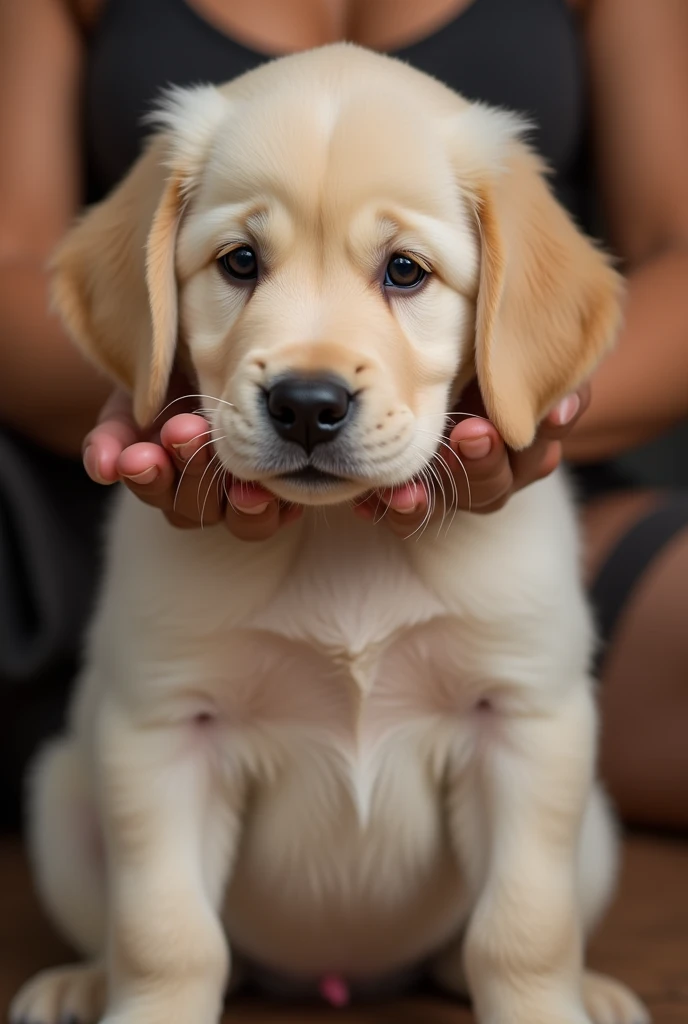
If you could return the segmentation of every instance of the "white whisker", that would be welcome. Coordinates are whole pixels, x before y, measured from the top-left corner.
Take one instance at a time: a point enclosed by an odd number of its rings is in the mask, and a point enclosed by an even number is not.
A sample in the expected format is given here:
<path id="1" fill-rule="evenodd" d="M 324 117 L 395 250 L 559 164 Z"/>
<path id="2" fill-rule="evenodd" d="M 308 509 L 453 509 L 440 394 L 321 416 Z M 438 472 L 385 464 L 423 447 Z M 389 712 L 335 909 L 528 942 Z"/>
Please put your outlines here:
<path id="1" fill-rule="evenodd" d="M 427 476 L 425 466 L 420 472 L 419 476 L 425 488 L 428 499 L 428 506 L 424 518 L 416 529 L 404 539 L 408 540 L 418 534 L 417 540 L 419 540 L 427 525 L 432 515 L 434 507 L 434 490 Z"/>
<path id="2" fill-rule="evenodd" d="M 201 437 L 219 430 L 222 428 L 212 427 L 204 431 L 199 432 L 188 440 L 185 444 L 188 444 L 196 440 Z"/>
<path id="3" fill-rule="evenodd" d="M 229 494 L 227 486 L 227 473 L 221 479 L 224 495 L 228 504 L 233 511 L 237 514 L 239 514 L 238 510 L 231 500 Z"/>
<path id="4" fill-rule="evenodd" d="M 216 480 L 225 470 L 224 466 L 221 461 L 211 480 L 206 493 L 201 511 L 200 520 L 201 529 L 205 528 L 203 522 L 206 505 L 211 491 Z"/>
<path id="5" fill-rule="evenodd" d="M 466 482 L 468 499 L 468 503 L 467 510 L 470 512 L 472 508 L 472 496 L 469 477 L 464 463 L 455 450 L 445 441 L 440 439 L 439 443 L 449 451 L 455 457 L 461 468 Z"/>
<path id="6" fill-rule="evenodd" d="M 203 394 L 187 394 L 178 397 L 169 402 L 160 412 L 156 417 L 156 421 L 170 408 L 177 403 L 189 399 L 208 399 L 225 405 L 234 409 L 234 404 L 215 396 Z"/>
<path id="7" fill-rule="evenodd" d="M 176 506 L 180 490 L 184 477 L 189 466 L 195 457 L 206 447 L 212 444 L 216 441 L 224 440 L 225 434 L 221 438 L 215 439 L 211 439 L 203 444 L 199 448 L 186 463 L 183 469 L 175 491 L 175 495 L 173 503 L 173 510 L 176 510 Z"/>
<path id="8" fill-rule="evenodd" d="M 373 513 L 373 524 L 376 525 L 383 518 L 385 513 L 378 519 L 377 515 L 380 505 L 382 501 L 382 495 L 380 491 L 377 491 L 378 497 L 378 501 L 376 505 L 375 509 Z"/>
<path id="9" fill-rule="evenodd" d="M 448 509 L 445 489 L 443 481 L 436 468 L 429 462 L 427 467 L 429 472 L 437 482 L 439 486 L 440 492 L 442 498 L 443 508 L 442 518 L 440 522 L 439 529 L 440 529 L 446 517 Z"/>
<path id="10" fill-rule="evenodd" d="M 472 496 L 469 477 L 465 465 L 457 453 L 446 440 L 441 437 L 437 436 L 430 431 L 423 430 L 422 428 L 418 428 L 419 432 L 431 437 L 437 445 L 441 446 L 451 453 L 460 465 L 466 481 L 468 500 L 468 511 L 472 510 Z M 457 505 L 458 503 L 458 494 L 457 496 Z"/>
<path id="11" fill-rule="evenodd" d="M 445 534 L 446 537 L 451 529 L 459 507 L 459 495 L 457 486 L 453 476 L 450 472 L 448 478 L 452 488 L 452 492 L 451 513 Z M 446 470 L 446 463 L 443 462 L 438 452 L 434 452 L 433 460 L 437 460 L 440 467 L 439 471 Z M 438 531 L 438 537 L 440 536 L 440 532 L 444 519 Z"/>
<path id="12" fill-rule="evenodd" d="M 220 459 L 218 453 L 214 453 L 208 462 L 199 480 L 197 490 L 197 510 L 200 515 L 201 511 L 200 504 L 200 492 L 206 475 L 213 465 L 214 462 Z M 206 501 L 207 499 L 207 493 L 206 495 Z"/>
<path id="13" fill-rule="evenodd" d="M 454 416 L 465 416 L 471 418 L 489 419 L 487 418 L 489 417 L 462 410 L 458 410 L 454 411 L 445 412 L 444 414 L 445 419 Z M 416 417 L 416 421 L 431 418 L 436 418 L 436 414 L 431 413 Z"/>

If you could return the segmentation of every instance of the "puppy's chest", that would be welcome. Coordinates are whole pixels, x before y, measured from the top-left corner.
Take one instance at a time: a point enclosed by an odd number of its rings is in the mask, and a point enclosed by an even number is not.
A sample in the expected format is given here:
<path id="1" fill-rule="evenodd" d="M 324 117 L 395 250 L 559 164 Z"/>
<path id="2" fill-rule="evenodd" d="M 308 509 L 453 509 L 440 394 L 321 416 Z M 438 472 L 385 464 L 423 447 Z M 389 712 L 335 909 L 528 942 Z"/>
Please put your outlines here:
<path id="1" fill-rule="evenodd" d="M 365 532 L 328 530 L 321 524 L 306 540 L 273 598 L 254 618 L 254 627 L 319 651 L 360 674 L 359 685 L 366 691 L 370 679 L 363 666 L 373 661 L 401 635 L 416 626 L 445 614 L 446 607 L 423 581 L 397 541 L 379 534 L 371 538 Z"/>
<path id="2" fill-rule="evenodd" d="M 475 700 L 470 683 L 471 670 L 464 643 L 465 626 L 424 582 L 392 537 L 367 546 L 359 538 L 320 531 L 306 542 L 274 595 L 260 611 L 254 612 L 230 635 L 224 665 L 214 665 L 211 674 L 218 684 L 215 690 L 228 722 L 241 722 L 243 731 L 253 723 L 275 731 L 284 728 L 327 741 L 359 758 L 406 726 L 429 715 L 453 715 Z"/>

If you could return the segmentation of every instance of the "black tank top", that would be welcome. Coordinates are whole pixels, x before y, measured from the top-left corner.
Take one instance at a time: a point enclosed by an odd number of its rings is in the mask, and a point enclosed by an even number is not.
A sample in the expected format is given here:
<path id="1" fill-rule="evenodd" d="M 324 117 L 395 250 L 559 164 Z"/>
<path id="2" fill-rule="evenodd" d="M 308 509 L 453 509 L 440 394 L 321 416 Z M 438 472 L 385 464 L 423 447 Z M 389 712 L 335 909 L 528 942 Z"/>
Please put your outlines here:
<path id="1" fill-rule="evenodd" d="M 536 127 L 531 140 L 552 168 L 554 187 L 561 200 L 584 227 L 592 228 L 591 190 L 587 156 L 587 126 L 584 59 L 578 23 L 565 0 L 473 0 L 469 7 L 432 34 L 392 54 L 433 75 L 466 96 L 525 114 Z M 140 152 L 145 133 L 142 120 L 164 86 L 224 82 L 271 59 L 218 31 L 183 0 L 108 0 L 88 46 L 85 119 L 88 201 L 100 199 L 123 176 Z"/>

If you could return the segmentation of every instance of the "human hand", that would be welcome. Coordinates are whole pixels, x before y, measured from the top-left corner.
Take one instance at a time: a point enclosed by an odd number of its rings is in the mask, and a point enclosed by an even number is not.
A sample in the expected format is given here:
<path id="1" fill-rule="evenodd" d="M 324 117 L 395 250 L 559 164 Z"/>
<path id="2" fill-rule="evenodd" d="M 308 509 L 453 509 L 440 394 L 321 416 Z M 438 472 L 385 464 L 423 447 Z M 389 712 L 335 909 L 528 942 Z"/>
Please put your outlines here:
<path id="1" fill-rule="evenodd" d="M 279 501 L 273 494 L 258 486 L 234 482 L 222 472 L 211 442 L 213 435 L 208 423 L 201 415 L 188 411 L 196 406 L 192 398 L 182 398 L 184 382 L 176 382 L 180 397 L 174 400 L 166 412 L 175 414 L 145 435 L 134 421 L 130 397 L 123 391 L 114 391 L 103 408 L 97 425 L 85 438 L 82 451 L 84 466 L 91 479 L 102 484 L 112 484 L 120 480 L 143 502 L 161 510 L 171 524 L 186 529 L 213 525 L 223 521 L 229 530 L 240 539 L 259 540 L 268 538 L 281 526 L 299 517 L 302 509 Z"/>
<path id="2" fill-rule="evenodd" d="M 185 411 L 175 413 L 157 432 L 143 438 L 133 418 L 129 396 L 118 391 L 106 402 L 97 425 L 84 440 L 84 465 L 92 480 L 109 485 L 120 479 L 143 502 L 162 510 L 169 522 L 183 529 L 223 522 L 241 540 L 263 540 L 302 514 L 302 508 L 282 502 L 260 486 L 230 480 L 213 464 L 212 433 L 204 417 Z M 383 521 L 398 535 L 408 537 L 422 529 L 425 524 L 457 507 L 482 514 L 502 508 L 514 492 L 552 473 L 562 459 L 562 443 L 589 404 L 590 388 L 586 385 L 563 400 L 542 423 L 531 447 L 518 453 L 507 448 L 493 424 L 487 419 L 477 385 L 473 384 L 463 393 L 457 422 L 439 448 L 435 469 L 443 483 L 444 497 L 435 497 L 433 510 L 428 489 L 420 482 L 372 494 L 353 508 L 356 515 Z M 178 400 L 171 407 L 178 410 L 186 400 Z"/>
<path id="3" fill-rule="evenodd" d="M 473 381 L 461 396 L 460 408 L 451 418 L 458 420 L 440 446 L 434 464 L 435 472 L 443 482 L 443 496 L 434 495 L 434 509 L 429 508 L 433 500 L 422 483 L 413 483 L 370 496 L 355 509 L 358 515 L 371 519 L 382 520 L 398 535 L 407 537 L 422 530 L 425 524 L 458 508 L 484 514 L 501 509 L 512 495 L 526 486 L 551 474 L 562 460 L 562 444 L 590 402 L 590 387 L 586 383 L 576 392 L 564 398 L 540 425 L 532 445 L 525 450 L 516 452 L 507 447 L 493 424 L 488 420 L 477 384 Z M 431 480 L 438 482 L 433 472 Z"/>

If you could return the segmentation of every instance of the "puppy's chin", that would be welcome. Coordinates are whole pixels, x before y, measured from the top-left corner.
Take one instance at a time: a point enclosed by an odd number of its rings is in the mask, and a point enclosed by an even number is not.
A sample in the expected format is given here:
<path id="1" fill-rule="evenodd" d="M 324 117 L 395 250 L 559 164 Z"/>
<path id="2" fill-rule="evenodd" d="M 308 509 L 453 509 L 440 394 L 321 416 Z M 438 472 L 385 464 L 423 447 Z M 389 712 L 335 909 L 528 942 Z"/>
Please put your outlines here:
<path id="1" fill-rule="evenodd" d="M 303 506 L 322 506 L 343 504 L 356 499 L 375 488 L 374 483 L 347 479 L 320 472 L 310 466 L 303 470 L 261 480 L 260 483 L 281 499 Z"/>

